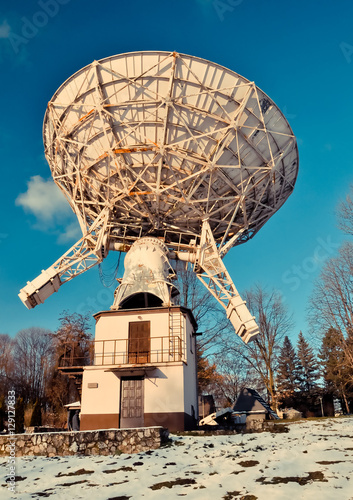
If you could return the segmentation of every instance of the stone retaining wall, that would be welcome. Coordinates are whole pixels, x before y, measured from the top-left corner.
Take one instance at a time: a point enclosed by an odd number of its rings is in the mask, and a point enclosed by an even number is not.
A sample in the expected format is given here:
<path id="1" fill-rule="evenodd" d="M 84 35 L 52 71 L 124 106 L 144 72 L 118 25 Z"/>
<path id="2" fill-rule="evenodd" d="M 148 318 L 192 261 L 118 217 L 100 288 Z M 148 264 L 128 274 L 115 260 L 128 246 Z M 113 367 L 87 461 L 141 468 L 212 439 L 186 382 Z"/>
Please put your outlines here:
<path id="1" fill-rule="evenodd" d="M 47 457 L 81 454 L 79 455 L 111 455 L 123 453 L 135 453 L 158 448 L 168 439 L 168 430 L 162 427 L 150 427 L 146 428 L 122 429 L 97 430 L 93 431 L 59 432 L 28 434 L 5 435 L 0 436 L 0 456 L 9 456 L 14 442 L 15 444 L 15 456 L 19 457 L 29 455 L 48 456 Z"/>

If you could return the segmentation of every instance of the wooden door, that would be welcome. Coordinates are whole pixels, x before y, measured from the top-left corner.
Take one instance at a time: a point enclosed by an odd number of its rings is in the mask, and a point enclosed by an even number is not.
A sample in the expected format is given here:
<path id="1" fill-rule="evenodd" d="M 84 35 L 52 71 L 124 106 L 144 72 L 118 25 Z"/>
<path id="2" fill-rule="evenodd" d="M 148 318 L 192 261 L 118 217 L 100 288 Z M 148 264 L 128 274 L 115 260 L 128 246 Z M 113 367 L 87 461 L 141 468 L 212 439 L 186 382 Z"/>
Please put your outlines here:
<path id="1" fill-rule="evenodd" d="M 150 321 L 140 321 L 138 322 L 130 322 L 129 326 L 128 359 L 128 363 L 146 363 L 150 361 Z"/>
<path id="2" fill-rule="evenodd" d="M 144 379 L 141 377 L 130 377 L 128 378 L 122 378 L 121 383 L 121 396 L 120 419 L 120 428 L 140 427 L 144 427 Z"/>

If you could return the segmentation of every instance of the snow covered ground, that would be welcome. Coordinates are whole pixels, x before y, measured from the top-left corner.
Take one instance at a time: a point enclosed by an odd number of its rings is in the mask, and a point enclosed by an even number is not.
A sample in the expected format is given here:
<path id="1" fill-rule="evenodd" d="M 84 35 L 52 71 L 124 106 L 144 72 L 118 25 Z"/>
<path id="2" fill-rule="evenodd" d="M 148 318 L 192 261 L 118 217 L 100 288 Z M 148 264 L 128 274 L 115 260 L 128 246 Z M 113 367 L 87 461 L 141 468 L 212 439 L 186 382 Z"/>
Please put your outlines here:
<path id="1" fill-rule="evenodd" d="M 289 433 L 258 433 L 239 435 L 195 436 L 171 436 L 172 443 L 164 448 L 133 455 L 80 457 L 57 457 L 53 458 L 29 457 L 16 459 L 16 473 L 18 477 L 15 496 L 9 491 L 5 482 L 5 460 L 0 458 L 3 474 L 1 479 L 0 498 L 4 499 L 13 497 L 23 500 L 49 497 L 50 500 L 92 498 L 96 500 L 148 500 L 169 499 L 185 497 L 189 500 L 229 500 L 233 499 L 244 500 L 353 500 L 353 417 L 295 422 L 288 424 Z"/>

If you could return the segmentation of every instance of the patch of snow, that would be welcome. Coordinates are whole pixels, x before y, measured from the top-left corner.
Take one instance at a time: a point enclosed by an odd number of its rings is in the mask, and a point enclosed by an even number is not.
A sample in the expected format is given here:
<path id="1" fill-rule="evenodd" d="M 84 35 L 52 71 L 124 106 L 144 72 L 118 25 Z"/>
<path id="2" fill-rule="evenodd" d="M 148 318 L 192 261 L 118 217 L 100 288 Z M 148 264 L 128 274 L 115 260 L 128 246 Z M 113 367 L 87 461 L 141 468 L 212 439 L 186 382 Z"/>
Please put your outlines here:
<path id="1" fill-rule="evenodd" d="M 16 458 L 16 475 L 20 477 L 16 484 L 16 499 L 29 500 L 45 497 L 55 500 L 64 500 L 68 498 L 83 499 L 90 495 L 96 500 L 106 500 L 118 497 L 127 500 L 161 500 L 185 497 L 190 500 L 196 500 L 232 498 L 240 500 L 243 495 L 252 495 L 259 500 L 291 500 L 295 499 L 314 500 L 353 500 L 353 417 L 316 420 L 288 423 L 289 433 L 260 433 L 208 436 L 181 436 L 171 435 L 171 446 L 132 455 L 107 456 L 33 457 Z M 3 472 L 0 491 L 2 499 L 13 498 L 5 482 L 6 461 L 3 457 L 0 461 Z"/>

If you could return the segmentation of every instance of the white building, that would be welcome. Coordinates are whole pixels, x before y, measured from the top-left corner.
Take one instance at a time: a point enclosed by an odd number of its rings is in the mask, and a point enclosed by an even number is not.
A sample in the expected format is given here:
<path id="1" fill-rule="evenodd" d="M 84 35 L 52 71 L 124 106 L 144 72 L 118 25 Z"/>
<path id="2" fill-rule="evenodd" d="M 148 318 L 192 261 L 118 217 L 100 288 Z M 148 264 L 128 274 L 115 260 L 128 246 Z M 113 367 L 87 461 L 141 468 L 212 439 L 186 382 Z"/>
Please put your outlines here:
<path id="1" fill-rule="evenodd" d="M 166 427 L 171 431 L 194 428 L 197 418 L 196 344 L 195 339 L 196 323 L 190 310 L 179 306 L 106 311 L 95 314 L 96 326 L 94 357 L 94 365 L 84 367 L 82 385 L 81 418 L 81 430 L 151 426 L 160 425 Z"/>
<path id="2" fill-rule="evenodd" d="M 96 327 L 92 364 L 81 368 L 82 379 L 81 430 L 139 427 L 161 425 L 172 431 L 190 429 L 196 425 L 198 412 L 196 345 L 196 322 L 190 310 L 173 304 L 172 300 L 178 293 L 171 280 L 174 274 L 167 257 L 168 251 L 163 242 L 155 238 L 143 238 L 134 243 L 125 258 L 125 273 L 116 291 L 114 303 L 110 310 L 95 313 Z"/>

